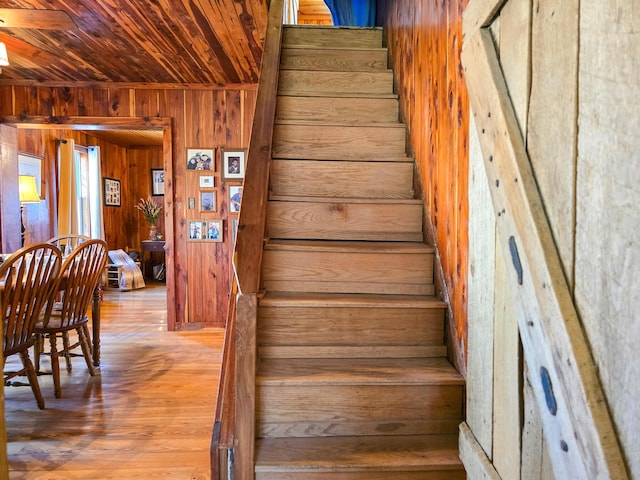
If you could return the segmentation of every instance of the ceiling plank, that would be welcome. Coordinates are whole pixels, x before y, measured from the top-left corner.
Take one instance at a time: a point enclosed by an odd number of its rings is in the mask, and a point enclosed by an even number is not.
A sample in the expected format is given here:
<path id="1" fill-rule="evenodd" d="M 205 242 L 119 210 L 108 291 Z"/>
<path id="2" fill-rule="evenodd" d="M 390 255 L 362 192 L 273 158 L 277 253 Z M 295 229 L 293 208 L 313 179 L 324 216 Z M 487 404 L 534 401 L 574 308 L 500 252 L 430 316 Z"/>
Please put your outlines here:
<path id="1" fill-rule="evenodd" d="M 19 9 L 9 8 L 0 8 L 0 28 L 26 28 L 48 30 L 75 30 L 78 28 L 67 12 L 60 10 Z"/>

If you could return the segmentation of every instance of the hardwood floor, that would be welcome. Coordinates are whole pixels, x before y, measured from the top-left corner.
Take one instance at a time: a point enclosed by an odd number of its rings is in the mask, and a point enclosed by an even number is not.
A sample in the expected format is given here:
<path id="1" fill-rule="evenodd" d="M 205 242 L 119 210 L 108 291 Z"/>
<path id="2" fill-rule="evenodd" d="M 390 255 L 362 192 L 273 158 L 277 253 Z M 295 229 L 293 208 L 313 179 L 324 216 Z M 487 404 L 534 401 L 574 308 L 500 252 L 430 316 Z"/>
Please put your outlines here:
<path id="1" fill-rule="evenodd" d="M 107 289 L 102 307 L 102 359 L 98 374 L 91 378 L 81 357 L 74 358 L 72 375 L 62 371 L 62 399 L 55 399 L 51 375 L 40 375 L 39 380 L 46 403 L 46 410 L 39 410 L 29 387 L 5 387 L 9 467 L 11 479 L 84 479 L 181 479 L 210 480 L 210 462 L 209 451 L 223 336 L 223 329 L 170 332 L 166 331 L 166 305 L 164 285 L 150 284 L 144 289 L 129 292 Z M 49 361 L 44 357 L 41 369 L 49 372 Z M 7 361 L 8 366 L 18 358 Z"/>

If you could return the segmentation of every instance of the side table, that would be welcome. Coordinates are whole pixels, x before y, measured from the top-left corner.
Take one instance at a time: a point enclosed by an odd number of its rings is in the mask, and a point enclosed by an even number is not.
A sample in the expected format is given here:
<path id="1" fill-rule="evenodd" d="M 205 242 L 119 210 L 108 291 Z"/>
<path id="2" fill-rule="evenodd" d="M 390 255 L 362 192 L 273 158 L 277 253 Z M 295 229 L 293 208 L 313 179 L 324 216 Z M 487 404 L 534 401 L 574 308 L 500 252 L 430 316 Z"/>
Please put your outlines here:
<path id="1" fill-rule="evenodd" d="M 142 240 L 141 250 L 142 258 L 141 257 L 143 274 L 146 280 L 148 278 L 153 278 L 153 265 L 152 260 L 153 252 L 162 252 L 164 259 L 165 245 L 165 240 Z M 148 261 L 146 253 L 149 252 L 149 256 Z"/>

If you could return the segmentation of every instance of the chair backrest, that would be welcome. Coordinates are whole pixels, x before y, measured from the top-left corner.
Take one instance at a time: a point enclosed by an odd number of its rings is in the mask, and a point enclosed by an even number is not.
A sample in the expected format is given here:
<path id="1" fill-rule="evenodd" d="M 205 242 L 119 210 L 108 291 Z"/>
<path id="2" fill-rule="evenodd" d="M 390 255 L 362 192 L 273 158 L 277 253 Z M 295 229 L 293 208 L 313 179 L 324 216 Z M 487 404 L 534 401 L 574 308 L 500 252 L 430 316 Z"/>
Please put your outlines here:
<path id="1" fill-rule="evenodd" d="M 1 306 L 4 314 L 3 351 L 5 356 L 11 355 L 27 348 L 33 343 L 33 330 L 41 312 L 47 303 L 54 295 L 62 262 L 60 250 L 53 245 L 46 243 L 38 243 L 23 248 L 6 258 L 0 267 L 0 282 L 2 286 Z"/>
<path id="2" fill-rule="evenodd" d="M 87 311 L 92 301 L 94 292 L 101 279 L 107 263 L 107 244 L 103 240 L 89 239 L 79 244 L 63 262 L 60 272 L 58 290 L 63 290 L 61 302 L 56 303 L 56 315 L 61 315 L 62 327 L 75 324 L 85 320 Z M 46 326 L 53 304 L 52 300 L 44 320 Z"/>
<path id="3" fill-rule="evenodd" d="M 78 245 L 90 239 L 90 237 L 84 235 L 74 234 L 64 234 L 51 238 L 46 242 L 52 244 L 59 248 L 62 254 L 63 258 L 65 258 L 70 255 L 72 251 L 76 249 Z"/>

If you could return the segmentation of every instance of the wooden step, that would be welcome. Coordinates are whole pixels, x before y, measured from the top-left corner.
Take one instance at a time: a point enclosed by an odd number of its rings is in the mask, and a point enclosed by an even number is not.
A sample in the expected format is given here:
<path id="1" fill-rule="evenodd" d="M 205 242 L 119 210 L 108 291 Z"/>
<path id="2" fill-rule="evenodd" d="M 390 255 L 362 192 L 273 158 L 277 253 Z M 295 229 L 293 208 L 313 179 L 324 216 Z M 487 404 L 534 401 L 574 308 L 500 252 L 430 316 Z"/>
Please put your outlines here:
<path id="1" fill-rule="evenodd" d="M 258 311 L 258 343 L 261 357 L 326 357 L 333 358 L 418 357 L 445 356 L 444 337 L 444 315 L 446 304 L 432 296 L 342 294 L 279 292 L 268 292 L 260 299 Z"/>
<path id="2" fill-rule="evenodd" d="M 367 125 L 351 126 L 315 125 L 298 125 L 280 124 L 274 126 L 272 152 L 273 158 L 304 159 L 349 160 L 390 161 L 394 159 L 406 160 L 405 131 L 405 126 L 401 124 Z"/>
<path id="3" fill-rule="evenodd" d="M 414 167 L 412 162 L 377 162 L 273 159 L 270 172 L 270 191 L 276 196 L 304 196 L 375 199 L 414 199 L 413 180 Z"/>
<path id="4" fill-rule="evenodd" d="M 255 480 L 463 480 L 467 478 L 458 455 L 457 435 L 426 435 L 413 436 L 314 438 L 275 438 L 258 440 L 256 446 Z"/>
<path id="5" fill-rule="evenodd" d="M 260 360 L 256 381 L 256 420 L 259 427 L 258 436 L 359 435 L 408 435 L 442 433 L 443 424 L 452 429 L 446 433 L 454 433 L 462 417 L 463 379 L 445 358 L 326 359 L 322 358 L 300 359 L 270 359 Z"/>
<path id="6" fill-rule="evenodd" d="M 283 30 L 282 41 L 282 45 L 296 45 L 334 47 L 371 48 L 382 47 L 382 28 L 368 28 L 344 27 L 298 26 L 287 25 Z"/>
<path id="7" fill-rule="evenodd" d="M 285 240 L 270 240 L 264 247 L 262 267 L 262 277 L 263 287 L 268 291 L 324 292 L 345 293 L 427 295 L 434 295 L 433 272 L 434 248 L 419 242 L 364 242 Z"/>
<path id="8" fill-rule="evenodd" d="M 291 70 L 350 71 L 386 71 L 388 67 L 387 48 L 347 48 L 325 47 L 284 46 L 281 50 L 280 69 Z"/>
<path id="9" fill-rule="evenodd" d="M 310 93 L 329 93 L 333 92 L 368 94 L 376 95 L 393 93 L 393 75 L 391 70 L 381 71 L 357 72 L 311 71 L 281 70 L 279 74 L 278 95 L 306 95 Z"/>
<path id="10" fill-rule="evenodd" d="M 419 242 L 423 240 L 422 225 L 423 203 L 419 200 L 383 200 L 369 199 L 325 198 L 319 199 L 295 197 L 273 197 L 267 204 L 267 233 L 270 238 L 287 239 L 399 241 L 410 241 Z"/>
<path id="11" fill-rule="evenodd" d="M 398 101 L 395 96 L 387 97 L 356 97 L 318 96 L 314 97 L 304 96 L 278 96 L 275 123 L 311 123 L 338 124 L 371 123 L 375 122 L 386 123 L 397 122 L 399 118 L 398 111 Z"/>

